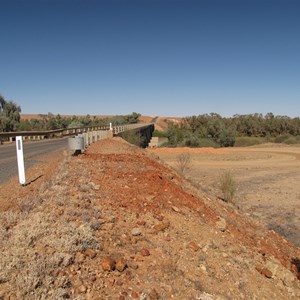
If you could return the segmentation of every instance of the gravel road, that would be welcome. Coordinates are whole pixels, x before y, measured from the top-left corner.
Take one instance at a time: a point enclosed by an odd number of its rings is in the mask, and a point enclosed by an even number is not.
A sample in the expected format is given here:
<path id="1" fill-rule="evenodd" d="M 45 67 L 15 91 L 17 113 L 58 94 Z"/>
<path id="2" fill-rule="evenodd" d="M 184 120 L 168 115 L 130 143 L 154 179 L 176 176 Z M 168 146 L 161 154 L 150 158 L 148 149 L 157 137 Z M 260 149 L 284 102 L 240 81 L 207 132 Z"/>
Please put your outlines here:
<path id="1" fill-rule="evenodd" d="M 38 142 L 30 142 L 22 144 L 24 148 L 24 152 L 25 168 L 30 167 L 39 162 L 39 158 L 43 155 L 48 154 L 59 149 L 62 149 L 67 146 L 67 138 L 60 139 L 50 140 Z M 15 143 L 8 145 L 0 145 L 0 185 L 12 177 L 18 175 L 17 165 L 16 150 Z"/>

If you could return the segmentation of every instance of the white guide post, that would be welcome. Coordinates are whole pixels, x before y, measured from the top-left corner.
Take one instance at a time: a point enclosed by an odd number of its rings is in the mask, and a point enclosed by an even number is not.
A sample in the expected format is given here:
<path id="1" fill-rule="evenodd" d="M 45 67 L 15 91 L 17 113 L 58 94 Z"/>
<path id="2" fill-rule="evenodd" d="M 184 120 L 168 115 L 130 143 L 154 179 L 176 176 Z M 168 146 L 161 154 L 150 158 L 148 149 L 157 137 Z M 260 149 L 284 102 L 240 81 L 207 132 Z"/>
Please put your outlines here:
<path id="1" fill-rule="evenodd" d="M 110 123 L 110 130 L 114 129 L 112 127 L 112 123 Z"/>
<path id="2" fill-rule="evenodd" d="M 16 139 L 17 160 L 18 165 L 19 181 L 19 182 L 21 185 L 25 185 L 26 180 L 25 179 L 25 173 L 24 160 L 23 147 L 22 136 L 17 136 Z"/>

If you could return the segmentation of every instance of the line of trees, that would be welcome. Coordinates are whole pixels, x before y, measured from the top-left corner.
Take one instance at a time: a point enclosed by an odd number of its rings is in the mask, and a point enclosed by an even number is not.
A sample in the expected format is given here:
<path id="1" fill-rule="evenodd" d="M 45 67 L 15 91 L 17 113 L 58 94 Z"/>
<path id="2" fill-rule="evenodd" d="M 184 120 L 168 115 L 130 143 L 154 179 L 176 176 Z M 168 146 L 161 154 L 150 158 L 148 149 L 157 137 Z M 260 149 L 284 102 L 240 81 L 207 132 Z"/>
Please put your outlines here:
<path id="1" fill-rule="evenodd" d="M 170 122 L 167 131 L 162 134 L 168 137 L 170 146 L 179 146 L 200 147 L 202 146 L 223 147 L 248 145 L 260 142 L 267 142 L 271 141 L 275 142 L 300 143 L 300 117 L 292 118 L 285 116 L 275 116 L 272 112 L 265 115 L 259 113 L 242 115 L 237 114 L 232 117 L 226 118 L 216 113 L 211 113 L 186 117 L 178 124 Z M 21 108 L 13 101 L 6 101 L 0 94 L 0 132 L 18 131 L 49 130 L 80 127 L 85 126 L 106 125 L 110 123 L 114 125 L 137 123 L 141 114 L 134 112 L 128 115 L 122 115 L 105 118 L 100 118 L 96 116 L 63 116 L 50 113 L 28 120 L 23 120 L 20 118 Z"/>
<path id="2" fill-rule="evenodd" d="M 0 132 L 28 131 L 39 130 L 50 130 L 70 128 L 75 128 L 84 126 L 88 126 L 107 125 L 111 122 L 114 125 L 138 123 L 140 114 L 135 112 L 127 115 L 119 115 L 105 118 L 101 118 L 96 116 L 92 116 L 88 115 L 84 116 L 67 116 L 55 115 L 51 113 L 46 114 L 42 114 L 37 118 L 28 119 L 22 120 L 20 116 L 21 109 L 13 100 L 7 101 L 0 94 Z"/>
<path id="3" fill-rule="evenodd" d="M 127 124 L 138 123 L 140 115 L 139 113 L 133 112 L 132 114 L 126 115 L 121 115 L 104 118 L 99 118 L 101 117 L 87 115 L 85 116 L 62 116 L 59 114 L 55 115 L 51 113 L 41 115 L 37 118 L 21 120 L 19 125 L 18 130 L 22 131 L 43 130 L 50 130 L 70 128 L 76 128 L 86 126 L 109 125 L 107 124 L 111 123 L 114 125 Z"/>
<path id="4" fill-rule="evenodd" d="M 268 113 L 264 115 L 257 113 L 253 114 L 241 115 L 236 114 L 233 117 L 225 118 L 216 113 L 204 114 L 196 116 L 185 117 L 180 124 L 169 123 L 166 135 L 169 139 L 170 146 L 189 146 L 193 147 L 210 146 L 214 147 L 219 146 L 223 147 L 234 146 L 237 140 L 241 140 L 241 137 L 251 137 L 261 141 L 283 141 L 285 136 L 286 140 L 291 137 L 298 137 L 292 141 L 300 140 L 300 117 L 292 118 L 285 116 L 276 116 L 272 113 Z"/>

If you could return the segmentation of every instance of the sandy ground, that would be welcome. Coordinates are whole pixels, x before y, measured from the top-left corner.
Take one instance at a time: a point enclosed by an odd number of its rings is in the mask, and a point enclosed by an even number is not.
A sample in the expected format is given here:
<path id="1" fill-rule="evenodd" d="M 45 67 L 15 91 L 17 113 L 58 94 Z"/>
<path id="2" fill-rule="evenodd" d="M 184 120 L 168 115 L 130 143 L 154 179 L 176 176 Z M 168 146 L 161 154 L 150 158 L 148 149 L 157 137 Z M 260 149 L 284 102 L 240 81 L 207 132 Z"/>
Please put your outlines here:
<path id="1" fill-rule="evenodd" d="M 233 176 L 237 184 L 237 191 L 234 200 L 235 205 L 248 214 L 262 221 L 269 229 L 273 229 L 300 247 L 300 237 L 298 233 L 300 229 L 300 147 L 280 145 L 268 144 L 267 145 L 244 148 L 230 148 L 214 149 L 210 148 L 192 149 L 187 148 L 165 149 L 149 149 L 148 151 L 156 154 L 164 161 L 174 168 L 177 168 L 176 164 L 177 158 L 180 153 L 190 153 L 191 161 L 190 167 L 185 176 L 198 185 L 203 192 L 214 195 L 216 197 L 222 197 L 219 187 L 219 178 L 224 172 L 229 171 Z"/>

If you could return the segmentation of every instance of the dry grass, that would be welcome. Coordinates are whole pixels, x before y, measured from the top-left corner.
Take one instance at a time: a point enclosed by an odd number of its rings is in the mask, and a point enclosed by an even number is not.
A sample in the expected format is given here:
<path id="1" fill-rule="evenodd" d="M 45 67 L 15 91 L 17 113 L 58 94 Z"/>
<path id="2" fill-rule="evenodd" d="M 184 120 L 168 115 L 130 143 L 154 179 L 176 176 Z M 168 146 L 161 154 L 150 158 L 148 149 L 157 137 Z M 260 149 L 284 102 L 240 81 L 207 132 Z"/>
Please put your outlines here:
<path id="1" fill-rule="evenodd" d="M 176 166 L 179 172 L 183 175 L 190 169 L 191 161 L 191 157 L 189 153 L 182 153 L 177 156 L 176 157 Z"/>
<path id="2" fill-rule="evenodd" d="M 236 182 L 234 178 L 230 172 L 228 171 L 220 175 L 219 179 L 219 183 L 220 189 L 223 195 L 223 200 L 227 202 L 233 202 L 234 196 L 237 188 L 236 187 Z"/>
<path id="3" fill-rule="evenodd" d="M 74 213 L 78 211 L 79 207 L 86 206 L 85 201 L 76 197 L 69 197 L 65 187 L 60 184 L 62 179 L 68 176 L 64 163 L 56 176 L 49 184 L 41 187 L 39 195 L 33 198 L 28 198 L 19 203 L 18 210 L 14 211 L 0 212 L 0 233 L 1 237 L 0 244 L 1 257 L 0 264 L 0 280 L 1 288 L 9 292 L 12 299 L 63 299 L 67 296 L 68 280 L 65 276 L 57 277 L 57 269 L 66 267 L 73 262 L 76 253 L 84 251 L 89 248 L 94 250 L 102 248 L 95 236 L 96 231 L 100 229 L 101 223 L 99 219 L 101 211 L 83 209 L 80 214 L 74 217 Z M 87 190 L 83 188 L 83 193 Z"/>

